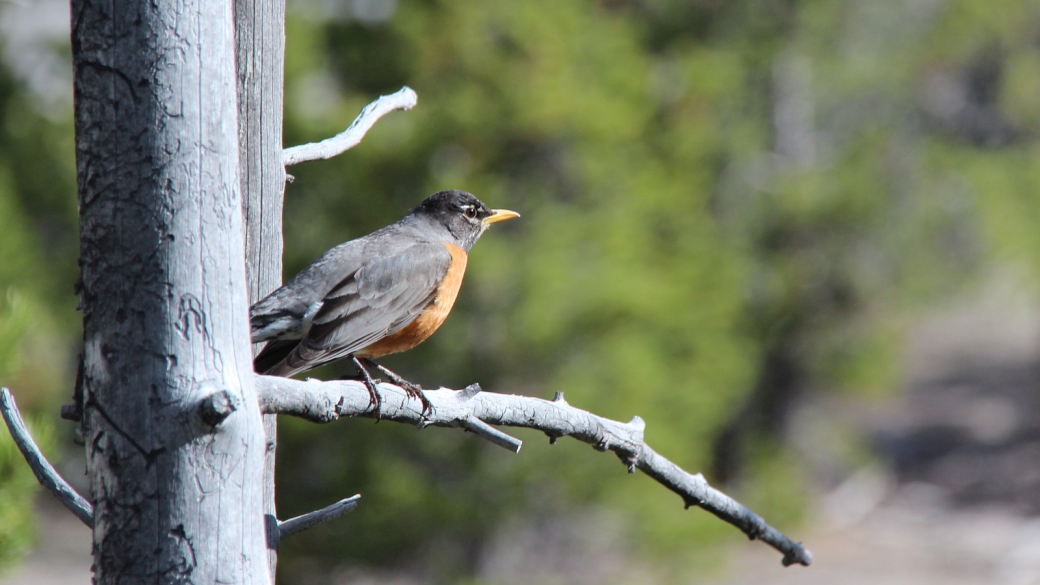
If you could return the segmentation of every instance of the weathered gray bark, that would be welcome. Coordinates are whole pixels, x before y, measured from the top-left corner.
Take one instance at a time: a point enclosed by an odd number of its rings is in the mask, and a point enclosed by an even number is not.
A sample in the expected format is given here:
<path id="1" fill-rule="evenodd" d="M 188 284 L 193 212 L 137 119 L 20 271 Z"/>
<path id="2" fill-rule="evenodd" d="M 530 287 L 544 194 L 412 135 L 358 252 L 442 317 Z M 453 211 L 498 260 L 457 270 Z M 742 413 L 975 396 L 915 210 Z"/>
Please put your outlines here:
<path id="1" fill-rule="evenodd" d="M 239 126 L 239 155 L 245 225 L 246 259 L 250 305 L 282 285 L 282 220 L 285 180 L 282 152 L 285 0 L 234 0 Z M 263 415 L 266 444 L 264 474 L 264 512 L 267 530 L 269 568 L 272 578 L 275 574 L 279 536 L 275 500 L 275 461 L 277 441 L 277 415 Z M 262 347 L 258 345 L 254 347 L 254 355 Z"/>
<path id="2" fill-rule="evenodd" d="M 373 406 L 364 383 L 349 381 L 303 381 L 259 375 L 255 379 L 262 412 L 285 414 L 323 423 L 347 416 L 360 416 L 412 424 L 420 427 L 439 426 L 463 428 L 514 452 L 519 451 L 521 442 L 492 426 L 499 425 L 538 429 L 548 435 L 552 444 L 558 437 L 569 436 L 589 444 L 601 451 L 613 451 L 633 474 L 637 468 L 683 498 L 686 507 L 697 506 L 738 528 L 752 539 L 760 539 L 783 553 L 782 563 L 786 566 L 797 564 L 809 566 L 813 555 L 800 543 L 795 542 L 768 524 L 759 516 L 735 500 L 711 487 L 701 475 L 688 473 L 651 449 L 643 440 L 645 424 L 638 416 L 625 423 L 606 419 L 567 404 L 560 392 L 552 402 L 532 397 L 481 392 L 477 384 L 458 391 L 444 389 L 424 391 L 432 408 L 424 411 L 423 404 L 400 387 L 388 384 L 378 384 L 381 400 Z"/>
<path id="3" fill-rule="evenodd" d="M 282 281 L 282 218 L 285 171 L 282 162 L 282 131 L 285 40 L 284 36 L 285 0 L 235 0 L 236 49 L 238 92 L 240 163 L 243 201 L 246 221 L 246 257 L 251 304 L 279 287 Z"/>
<path id="4" fill-rule="evenodd" d="M 96 583 L 269 583 L 263 515 L 263 429 L 253 390 L 238 162 L 233 19 L 230 3 L 185 0 L 178 3 L 114 0 L 105 3 L 71 0 L 84 324 L 84 413 L 91 494 L 94 505 L 94 566 Z"/>

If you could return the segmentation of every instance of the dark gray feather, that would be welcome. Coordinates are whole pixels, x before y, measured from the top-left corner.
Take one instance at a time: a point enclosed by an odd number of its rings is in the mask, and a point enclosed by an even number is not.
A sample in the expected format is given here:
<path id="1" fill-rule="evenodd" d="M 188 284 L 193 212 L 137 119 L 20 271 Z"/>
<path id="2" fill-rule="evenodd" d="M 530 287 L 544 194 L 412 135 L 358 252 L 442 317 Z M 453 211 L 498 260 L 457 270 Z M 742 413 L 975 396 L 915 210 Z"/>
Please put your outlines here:
<path id="1" fill-rule="evenodd" d="M 398 331 L 412 322 L 432 300 L 439 284 L 451 264 L 451 256 L 444 244 L 423 243 L 410 246 L 397 255 L 375 259 L 351 274 L 328 293 L 305 336 L 286 358 L 285 363 L 279 370 L 279 375 L 286 375 L 313 368 L 345 356 Z"/>

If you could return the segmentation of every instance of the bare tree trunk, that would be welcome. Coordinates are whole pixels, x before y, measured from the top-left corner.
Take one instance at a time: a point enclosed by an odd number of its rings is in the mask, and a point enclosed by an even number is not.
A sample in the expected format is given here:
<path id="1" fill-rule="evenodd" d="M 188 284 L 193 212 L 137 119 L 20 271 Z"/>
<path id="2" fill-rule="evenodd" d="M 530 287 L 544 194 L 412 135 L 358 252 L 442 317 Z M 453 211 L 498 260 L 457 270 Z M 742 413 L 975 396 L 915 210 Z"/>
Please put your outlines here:
<path id="1" fill-rule="evenodd" d="M 246 257 L 250 305 L 282 285 L 282 221 L 285 172 L 282 162 L 285 0 L 235 0 L 236 55 L 238 87 L 240 166 L 245 225 Z M 263 415 L 266 440 L 264 479 L 264 512 L 267 529 L 269 569 L 273 579 L 276 570 L 279 538 L 275 500 L 275 461 L 277 441 L 277 415 Z"/>
<path id="2" fill-rule="evenodd" d="M 84 411 L 93 512 L 96 583 L 269 583 L 263 515 L 263 429 L 253 388 L 239 179 L 233 29 L 230 3 L 187 1 L 173 3 L 118 0 L 102 3 L 72 0 L 72 22 L 84 323 Z"/>

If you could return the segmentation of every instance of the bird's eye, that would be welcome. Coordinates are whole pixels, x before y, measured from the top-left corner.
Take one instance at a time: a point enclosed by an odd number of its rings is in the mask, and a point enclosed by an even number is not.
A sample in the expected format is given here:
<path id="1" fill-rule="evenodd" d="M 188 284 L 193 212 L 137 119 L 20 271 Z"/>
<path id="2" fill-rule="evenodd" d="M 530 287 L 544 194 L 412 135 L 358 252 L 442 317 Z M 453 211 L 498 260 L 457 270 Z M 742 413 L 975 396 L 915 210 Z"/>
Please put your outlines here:
<path id="1" fill-rule="evenodd" d="M 464 213 L 465 217 L 469 219 L 473 219 L 476 217 L 477 213 L 475 206 L 466 206 L 464 209 Z"/>

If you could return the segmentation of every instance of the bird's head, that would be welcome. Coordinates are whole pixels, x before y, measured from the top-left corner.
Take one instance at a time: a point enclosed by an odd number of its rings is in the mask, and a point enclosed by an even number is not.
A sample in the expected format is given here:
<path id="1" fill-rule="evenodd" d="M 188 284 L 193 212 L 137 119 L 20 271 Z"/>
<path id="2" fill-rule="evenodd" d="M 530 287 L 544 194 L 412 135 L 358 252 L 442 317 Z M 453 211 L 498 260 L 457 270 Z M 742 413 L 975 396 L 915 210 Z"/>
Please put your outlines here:
<path id="1" fill-rule="evenodd" d="M 457 190 L 448 190 L 438 192 L 428 197 L 409 214 L 441 225 L 454 237 L 457 245 L 468 251 L 486 229 L 493 223 L 519 217 L 518 213 L 509 210 L 491 209 L 470 193 Z"/>

